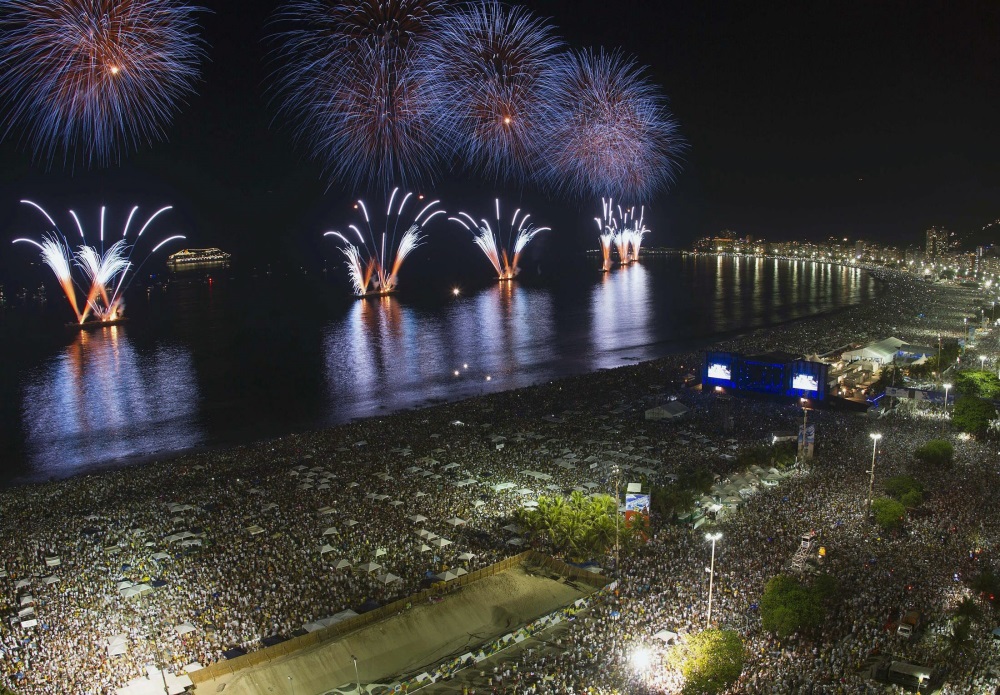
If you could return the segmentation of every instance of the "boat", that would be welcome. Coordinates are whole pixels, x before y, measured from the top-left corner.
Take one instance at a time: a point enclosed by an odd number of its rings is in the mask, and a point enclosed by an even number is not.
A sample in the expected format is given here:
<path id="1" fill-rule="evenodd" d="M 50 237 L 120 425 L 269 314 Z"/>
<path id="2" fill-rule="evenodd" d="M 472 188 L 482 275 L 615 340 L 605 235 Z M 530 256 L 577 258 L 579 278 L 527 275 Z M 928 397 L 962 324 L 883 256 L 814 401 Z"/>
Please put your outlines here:
<path id="1" fill-rule="evenodd" d="M 85 321 L 81 323 L 77 322 L 66 323 L 65 325 L 68 330 L 81 331 L 97 330 L 102 328 L 121 325 L 128 322 L 129 318 L 122 316 L 117 318 L 106 320 L 97 320 Z"/>
<path id="2" fill-rule="evenodd" d="M 168 256 L 167 261 L 168 265 L 174 267 L 179 267 L 199 265 L 227 265 L 232 255 L 217 248 L 206 248 L 204 249 L 184 249 Z"/>

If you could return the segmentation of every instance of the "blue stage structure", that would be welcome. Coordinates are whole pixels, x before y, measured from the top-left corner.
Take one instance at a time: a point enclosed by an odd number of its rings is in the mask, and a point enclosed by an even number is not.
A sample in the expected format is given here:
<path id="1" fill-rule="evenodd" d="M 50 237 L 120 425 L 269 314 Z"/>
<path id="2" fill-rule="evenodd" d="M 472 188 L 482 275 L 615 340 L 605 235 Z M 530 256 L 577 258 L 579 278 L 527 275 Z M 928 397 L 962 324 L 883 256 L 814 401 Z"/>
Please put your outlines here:
<path id="1" fill-rule="evenodd" d="M 728 352 L 706 352 L 702 376 L 703 388 L 718 387 L 749 392 L 822 400 L 826 399 L 827 389 L 828 364 L 804 360 L 793 354 L 774 352 L 751 356 Z"/>

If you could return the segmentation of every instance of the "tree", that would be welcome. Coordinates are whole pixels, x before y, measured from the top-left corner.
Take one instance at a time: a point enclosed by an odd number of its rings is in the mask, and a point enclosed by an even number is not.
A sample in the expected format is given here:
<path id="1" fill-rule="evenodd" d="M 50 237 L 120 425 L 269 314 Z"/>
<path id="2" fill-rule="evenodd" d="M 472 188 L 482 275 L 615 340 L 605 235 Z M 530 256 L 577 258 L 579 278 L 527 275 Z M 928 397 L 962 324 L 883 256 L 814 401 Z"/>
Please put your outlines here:
<path id="1" fill-rule="evenodd" d="M 910 490 L 900 497 L 900 503 L 907 509 L 915 509 L 921 505 L 923 501 L 923 494 L 917 490 Z"/>
<path id="2" fill-rule="evenodd" d="M 786 575 L 777 575 L 768 582 L 760 602 L 763 629 L 786 638 L 799 631 L 817 627 L 822 624 L 826 613 L 825 604 L 832 596 L 835 590 L 835 581 L 826 575 L 816 581 L 810 586 L 793 577 Z"/>
<path id="3" fill-rule="evenodd" d="M 952 424 L 961 431 L 970 433 L 977 437 L 982 437 L 987 432 L 990 422 L 998 417 L 996 409 L 990 401 L 981 398 L 970 396 L 966 396 L 957 400 L 952 415 Z"/>
<path id="4" fill-rule="evenodd" d="M 918 461 L 926 466 L 930 466 L 938 468 L 950 467 L 953 461 L 954 451 L 952 444 L 946 440 L 940 439 L 935 439 L 928 442 L 914 451 L 914 456 Z"/>
<path id="5" fill-rule="evenodd" d="M 955 378 L 955 391 L 959 394 L 989 399 L 997 399 L 1000 395 L 1000 378 L 991 370 L 966 370 L 958 373 Z"/>
<path id="6" fill-rule="evenodd" d="M 738 679 L 743 669 L 745 657 L 745 649 L 740 635 L 736 631 L 710 629 L 690 635 L 673 649 L 668 657 L 673 666 L 680 669 L 685 678 L 685 684 L 682 692 L 686 695 L 710 695 L 724 691 Z"/>
<path id="7" fill-rule="evenodd" d="M 905 494 L 914 491 L 922 493 L 924 489 L 924 485 L 911 476 L 903 475 L 898 475 L 886 479 L 883 484 L 887 494 L 891 497 L 898 499 L 902 499 Z"/>
<path id="8" fill-rule="evenodd" d="M 676 516 L 694 507 L 695 496 L 693 491 L 682 487 L 678 484 L 673 484 L 665 487 L 653 487 L 651 494 L 651 511 L 661 520 L 671 520 Z"/>
<path id="9" fill-rule="evenodd" d="M 959 604 L 955 611 L 954 618 L 964 618 L 976 622 L 982 619 L 983 615 L 983 611 L 980 607 L 972 598 L 966 597 Z"/>
<path id="10" fill-rule="evenodd" d="M 901 502 L 888 498 L 879 498 L 872 501 L 872 507 L 875 517 L 876 522 L 885 530 L 894 530 L 902 527 L 906 511 L 905 507 Z"/>

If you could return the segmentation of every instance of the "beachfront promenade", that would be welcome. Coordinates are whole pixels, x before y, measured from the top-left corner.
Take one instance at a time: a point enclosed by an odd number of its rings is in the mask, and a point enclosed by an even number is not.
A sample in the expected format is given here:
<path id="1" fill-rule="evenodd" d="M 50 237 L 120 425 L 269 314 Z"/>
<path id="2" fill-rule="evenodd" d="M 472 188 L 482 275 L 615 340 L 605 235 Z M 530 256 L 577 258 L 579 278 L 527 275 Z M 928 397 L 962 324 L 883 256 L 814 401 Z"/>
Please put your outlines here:
<path id="1" fill-rule="evenodd" d="M 698 355 L 679 355 L 659 361 L 216 452 L 0 493 L 0 615 L 0 683 L 23 695 L 111 693 L 156 663 L 177 674 L 347 619 L 353 614 L 417 593 L 432 583 L 482 568 L 522 551 L 525 542 L 511 518 L 515 510 L 542 494 L 612 490 L 606 461 L 655 483 L 689 465 L 705 466 L 724 477 L 734 472 L 730 457 L 801 420 L 796 405 L 734 399 L 734 432 L 722 433 L 713 410 L 715 396 L 670 386 L 700 363 Z M 926 473 L 928 516 L 911 522 L 907 536 L 888 538 L 862 519 L 872 424 L 862 416 L 820 410 L 809 417 L 817 426 L 817 462 L 811 473 L 754 495 L 724 522 L 716 560 L 714 621 L 739 628 L 751 650 L 735 693 L 877 692 L 859 670 L 876 650 L 927 660 L 940 658 L 926 642 L 896 643 L 884 626 L 910 604 L 939 619 L 969 590 L 953 576 L 970 572 L 969 543 L 981 549 L 978 562 L 991 558 L 998 532 L 996 515 L 988 512 L 1000 494 L 994 452 L 977 442 L 955 440 L 957 465 L 947 473 Z M 646 547 L 622 560 L 619 595 L 594 606 L 560 634 L 558 648 L 527 650 L 475 677 L 470 685 L 484 692 L 675 692 L 678 674 L 660 668 L 638 675 L 629 666 L 629 651 L 661 630 L 698 630 L 705 622 L 707 547 L 701 533 L 670 525 L 659 528 Z M 956 336 L 979 297 L 973 290 L 934 286 L 887 273 L 881 293 L 868 304 L 727 341 L 719 347 L 747 352 L 780 349 L 809 354 L 895 334 L 919 345 L 940 333 Z M 819 640 L 775 640 L 762 631 L 754 609 L 767 580 L 781 570 L 804 530 L 821 529 L 830 552 L 828 567 L 841 579 L 846 597 Z M 883 434 L 879 476 L 907 471 L 913 448 L 944 433 L 940 420 L 888 418 L 877 424 Z M 950 660 L 949 693 L 982 693 L 996 658 L 986 635 L 976 635 L 973 648 Z M 656 396 L 649 387 L 662 386 L 692 410 L 682 426 L 643 423 L 642 412 Z"/>

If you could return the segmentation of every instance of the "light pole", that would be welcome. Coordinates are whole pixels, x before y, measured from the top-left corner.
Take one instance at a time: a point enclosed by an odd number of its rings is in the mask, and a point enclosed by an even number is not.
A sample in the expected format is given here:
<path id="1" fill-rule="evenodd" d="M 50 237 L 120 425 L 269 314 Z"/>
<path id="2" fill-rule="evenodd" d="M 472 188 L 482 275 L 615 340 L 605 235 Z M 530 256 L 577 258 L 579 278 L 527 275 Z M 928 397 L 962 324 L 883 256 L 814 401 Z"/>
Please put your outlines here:
<path id="1" fill-rule="evenodd" d="M 710 627 L 711 625 L 712 600 L 714 580 L 714 562 L 716 541 L 722 537 L 721 531 L 720 532 L 706 534 L 706 539 L 712 542 L 710 573 L 710 582 L 708 603 L 707 626 Z"/>
<path id="2" fill-rule="evenodd" d="M 980 355 L 981 365 L 981 370 L 985 372 L 985 363 L 986 359 L 987 359 L 985 355 Z"/>
<path id="3" fill-rule="evenodd" d="M 802 431 L 799 450 L 799 454 L 804 462 L 808 455 L 807 428 L 807 414 L 810 409 L 808 406 L 808 399 L 804 398 L 800 398 L 800 406 L 803 411 L 803 416 Z"/>
<path id="4" fill-rule="evenodd" d="M 357 658 L 352 654 L 351 656 L 356 674 L 356 682 L 358 690 L 359 695 L 362 693 L 361 688 L 359 673 L 357 663 Z"/>
<path id="5" fill-rule="evenodd" d="M 873 449 L 870 476 L 870 480 L 868 493 L 866 501 L 866 514 L 870 513 L 871 510 L 872 500 L 875 468 L 877 445 L 882 436 L 881 433 L 870 433 L 870 436 L 873 441 Z"/>
<path id="6" fill-rule="evenodd" d="M 944 383 L 943 385 L 945 389 L 944 412 L 947 416 L 948 401 L 948 397 L 950 388 L 952 387 L 952 383 Z"/>
<path id="7" fill-rule="evenodd" d="M 612 470 L 614 476 L 615 490 L 614 502 L 615 506 L 615 524 L 616 528 L 615 545 L 615 571 L 616 575 L 620 575 L 619 564 L 619 555 L 620 551 L 619 538 L 619 526 L 620 522 L 619 518 L 620 514 L 619 507 L 619 487 L 620 469 L 616 463 Z"/>

